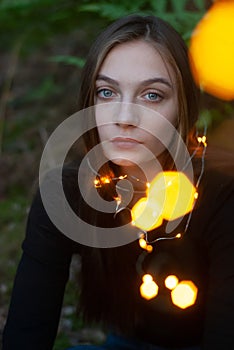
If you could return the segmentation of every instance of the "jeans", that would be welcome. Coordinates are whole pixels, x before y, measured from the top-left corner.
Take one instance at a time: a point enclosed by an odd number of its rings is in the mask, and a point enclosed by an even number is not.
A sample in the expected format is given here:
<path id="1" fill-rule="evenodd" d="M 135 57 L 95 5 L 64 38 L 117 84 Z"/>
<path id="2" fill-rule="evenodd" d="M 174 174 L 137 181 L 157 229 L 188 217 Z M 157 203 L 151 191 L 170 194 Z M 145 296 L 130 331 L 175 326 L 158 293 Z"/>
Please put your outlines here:
<path id="1" fill-rule="evenodd" d="M 134 339 L 130 339 L 119 336 L 113 334 L 109 334 L 106 341 L 103 345 L 80 345 L 67 349 L 68 350 L 122 350 L 200 350 L 202 349 L 198 346 L 192 346 L 176 348 L 172 348 L 157 346 L 145 343 Z"/>

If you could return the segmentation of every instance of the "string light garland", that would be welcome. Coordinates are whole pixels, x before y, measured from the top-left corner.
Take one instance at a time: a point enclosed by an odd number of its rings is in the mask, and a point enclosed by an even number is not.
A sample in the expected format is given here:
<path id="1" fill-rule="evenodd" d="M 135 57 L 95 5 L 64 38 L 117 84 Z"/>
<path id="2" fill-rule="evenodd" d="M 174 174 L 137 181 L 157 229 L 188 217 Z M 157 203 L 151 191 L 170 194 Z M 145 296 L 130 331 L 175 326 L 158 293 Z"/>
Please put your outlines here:
<path id="1" fill-rule="evenodd" d="M 149 300 L 156 297 L 152 291 L 149 286 L 157 282 L 155 282 L 150 274 L 143 274 L 143 271 L 142 266 L 143 262 L 148 254 L 152 253 L 153 249 L 153 245 L 157 242 L 162 240 L 181 239 L 186 232 L 188 228 L 192 215 L 193 210 L 197 199 L 198 199 L 198 188 L 202 177 L 204 172 L 205 161 L 205 154 L 207 146 L 207 140 L 205 135 L 201 136 L 203 137 L 197 136 L 198 145 L 190 159 L 194 157 L 199 146 L 203 144 L 203 151 L 201 157 L 201 169 L 200 174 L 194 187 L 194 198 L 183 233 L 178 233 L 174 236 L 161 237 L 157 238 L 152 241 L 149 241 L 148 236 L 148 232 L 143 230 L 139 231 L 139 243 L 140 247 L 144 250 L 137 260 L 136 267 L 138 273 L 143 275 L 142 280 L 143 282 L 140 287 L 140 294 L 144 299 Z M 173 304 L 178 307 L 182 309 L 186 309 L 188 307 L 193 305 L 196 301 L 198 290 L 195 284 L 191 281 L 184 281 L 178 282 L 178 278 L 175 276 L 168 276 L 165 280 L 165 286 L 171 290 L 171 299 Z M 145 280 L 145 275 L 147 277 Z"/>
<path id="2" fill-rule="evenodd" d="M 136 263 L 136 270 L 142 277 L 142 283 L 140 286 L 140 294 L 145 300 L 150 300 L 158 295 L 159 288 L 157 284 L 149 273 L 144 273 L 142 268 L 143 262 L 147 255 L 152 253 L 154 248 L 153 245 L 157 242 L 162 240 L 181 239 L 188 229 L 194 207 L 199 195 L 198 188 L 204 172 L 205 160 L 205 154 L 207 146 L 207 141 L 205 133 L 203 136 L 197 136 L 198 145 L 185 165 L 184 170 L 196 154 L 199 148 L 203 146 L 201 158 L 201 170 L 195 185 L 192 184 L 183 172 L 172 171 L 159 173 L 151 183 L 145 182 L 145 190 L 133 192 L 138 193 L 144 193 L 147 197 L 143 197 L 130 209 L 126 207 L 121 208 L 122 199 L 120 195 L 113 198 L 116 202 L 116 210 L 114 216 L 120 211 L 127 208 L 131 213 L 132 219 L 132 224 L 140 229 L 139 234 L 139 245 L 143 251 L 139 256 Z M 191 281 L 179 281 L 178 277 L 172 275 L 165 278 L 165 285 L 171 292 L 171 299 L 173 304 L 183 309 L 193 305 L 196 301 L 198 290 L 195 284 Z M 170 221 L 187 214 L 189 214 L 183 231 L 173 236 L 168 235 L 149 241 L 148 236 L 148 232 L 160 226 L 164 219 Z M 144 183 L 133 175 L 123 175 L 116 177 L 102 176 L 93 169 L 87 158 L 88 165 L 96 177 L 94 181 L 94 187 L 99 188 L 114 182 L 116 188 L 120 188 L 124 191 L 129 191 L 127 188 L 118 187 L 117 182 L 121 180 L 130 178 L 135 181 Z M 161 190 L 161 199 L 159 200 L 158 194 Z"/>

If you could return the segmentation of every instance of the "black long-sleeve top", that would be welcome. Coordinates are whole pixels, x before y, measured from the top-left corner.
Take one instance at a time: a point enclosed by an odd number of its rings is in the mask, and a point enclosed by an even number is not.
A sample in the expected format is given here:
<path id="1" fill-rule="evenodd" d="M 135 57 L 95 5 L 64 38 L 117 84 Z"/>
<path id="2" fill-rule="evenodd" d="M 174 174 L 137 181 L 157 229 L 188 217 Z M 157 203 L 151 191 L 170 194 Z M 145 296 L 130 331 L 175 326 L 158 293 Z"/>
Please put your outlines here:
<path id="1" fill-rule="evenodd" d="M 113 330 L 122 331 L 127 335 L 135 336 L 154 344 L 179 347 L 196 344 L 207 350 L 221 350 L 234 348 L 234 187 L 233 176 L 226 170 L 206 170 L 199 188 L 199 198 L 192 215 L 188 230 L 181 240 L 162 240 L 156 244 L 152 253 L 147 256 L 143 263 L 144 270 L 152 274 L 159 285 L 159 293 L 157 297 L 149 301 L 142 299 L 138 292 L 141 279 L 136 268 L 136 261 L 141 251 L 136 241 L 121 247 L 99 249 L 104 272 L 99 274 L 98 266 L 99 262 L 95 260 L 94 248 L 85 247 L 71 239 L 57 229 L 48 216 L 43 206 L 39 190 L 35 197 L 29 214 L 26 235 L 23 245 L 23 254 L 17 270 L 7 321 L 3 336 L 3 350 L 29 349 L 38 350 L 47 350 L 52 349 L 56 334 L 72 255 L 78 253 L 82 256 L 83 272 L 86 277 L 82 284 L 84 298 L 81 298 L 82 308 L 90 315 L 105 322 Z M 175 274 L 181 280 L 192 280 L 198 288 L 198 295 L 195 305 L 182 310 L 171 303 L 170 291 L 163 286 L 165 276 Z M 68 196 L 74 197 L 72 201 L 76 203 L 77 195 L 71 190 L 73 182 L 77 175 L 76 171 L 68 171 Z M 103 212 L 99 220 L 106 220 Z M 123 320 L 124 327 L 120 328 Z"/>

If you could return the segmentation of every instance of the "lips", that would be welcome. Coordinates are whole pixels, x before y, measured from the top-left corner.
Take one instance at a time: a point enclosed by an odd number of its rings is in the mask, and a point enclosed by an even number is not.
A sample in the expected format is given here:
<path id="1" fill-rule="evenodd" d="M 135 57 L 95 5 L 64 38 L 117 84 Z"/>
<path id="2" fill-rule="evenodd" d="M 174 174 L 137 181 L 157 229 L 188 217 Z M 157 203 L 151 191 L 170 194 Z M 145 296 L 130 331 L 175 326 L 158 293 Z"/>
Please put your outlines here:
<path id="1" fill-rule="evenodd" d="M 142 143 L 142 142 L 139 141 L 135 139 L 131 138 L 119 137 L 115 137 L 117 138 L 113 138 L 111 141 L 113 145 L 119 148 L 126 149 L 134 148 L 135 147 Z"/>

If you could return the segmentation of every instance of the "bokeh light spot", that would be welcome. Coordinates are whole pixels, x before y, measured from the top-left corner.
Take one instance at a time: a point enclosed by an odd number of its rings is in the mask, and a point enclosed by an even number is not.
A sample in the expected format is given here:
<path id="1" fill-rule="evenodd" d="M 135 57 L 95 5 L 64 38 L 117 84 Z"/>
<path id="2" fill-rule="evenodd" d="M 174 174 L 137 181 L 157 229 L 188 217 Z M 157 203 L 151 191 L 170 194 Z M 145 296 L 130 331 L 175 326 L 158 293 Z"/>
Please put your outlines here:
<path id="1" fill-rule="evenodd" d="M 191 66 L 195 81 L 201 89 L 216 97 L 225 100 L 230 100 L 234 99 L 234 1 L 223 0 L 225 1 L 218 1 L 213 4 L 196 27 L 192 35 L 189 49 L 191 60 Z"/>

